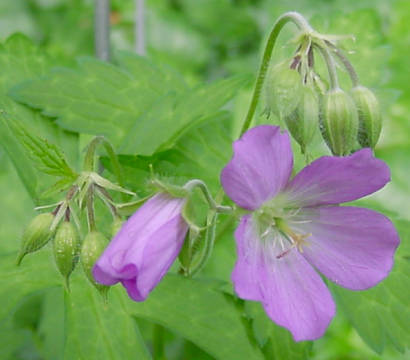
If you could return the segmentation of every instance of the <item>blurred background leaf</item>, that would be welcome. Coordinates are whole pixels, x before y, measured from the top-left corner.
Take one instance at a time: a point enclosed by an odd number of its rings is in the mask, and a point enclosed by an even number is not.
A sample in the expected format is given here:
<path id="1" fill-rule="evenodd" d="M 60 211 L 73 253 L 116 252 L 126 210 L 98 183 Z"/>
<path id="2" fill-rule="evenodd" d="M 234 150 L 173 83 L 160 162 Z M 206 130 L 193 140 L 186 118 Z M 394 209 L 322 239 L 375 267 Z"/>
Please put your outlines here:
<path id="1" fill-rule="evenodd" d="M 284 11 L 295 10 L 305 14 L 319 31 L 355 35 L 356 41 L 345 41 L 344 45 L 364 84 L 376 92 L 382 104 L 384 119 L 383 135 L 375 153 L 392 167 L 392 183 L 362 203 L 395 218 L 402 238 L 392 276 L 375 288 L 364 292 L 351 292 L 333 287 L 338 303 L 338 314 L 324 337 L 312 343 L 295 344 L 286 330 L 275 325 L 266 318 L 259 304 L 239 302 L 231 296 L 230 273 L 235 261 L 235 247 L 232 234 L 238 220 L 227 216 L 220 216 L 214 254 L 202 273 L 204 278 L 189 281 L 170 275 L 144 304 L 136 304 L 127 299 L 122 288 L 114 287 L 108 309 L 103 305 L 97 293 L 84 282 L 77 270 L 73 277 L 73 297 L 64 299 L 63 290 L 48 249 L 29 256 L 18 270 L 13 266 L 23 228 L 34 214 L 33 203 L 42 202 L 40 195 L 53 181 L 34 168 L 10 129 L 0 122 L 0 195 L 2 206 L 2 225 L 0 229 L 0 350 L 3 359 L 147 359 L 155 344 L 153 332 L 159 322 L 164 328 L 165 356 L 170 359 L 258 359 L 263 353 L 253 347 L 259 345 L 267 359 L 362 360 L 409 359 L 408 255 L 409 185 L 410 83 L 408 65 L 410 3 L 406 0 L 294 0 L 291 5 L 284 0 L 146 0 L 147 59 L 133 55 L 134 0 L 111 0 L 111 42 L 115 58 L 111 65 L 93 59 L 93 0 L 16 0 L 0 2 L 0 39 L 5 42 L 0 48 L 0 108 L 63 151 L 69 165 L 77 170 L 82 149 L 93 134 L 104 134 L 115 143 L 125 174 L 126 185 L 145 196 L 150 163 L 158 176 L 180 183 L 194 177 L 206 181 L 215 195 L 220 191 L 219 172 L 232 155 L 231 142 L 236 138 L 250 99 L 252 80 L 259 64 L 262 49 L 274 20 Z M 288 42 L 295 34 L 295 29 L 289 26 L 282 35 L 274 59 L 279 60 L 291 51 Z M 164 118 L 171 127 L 158 130 L 155 124 Z M 255 120 L 260 123 L 273 122 L 261 114 L 262 106 Z M 98 328 L 114 334 L 107 342 Z M 104 158 L 105 175 L 110 176 L 110 163 Z M 347 76 L 341 71 L 343 85 L 350 86 Z M 296 155 L 298 169 L 303 164 L 302 159 Z M 218 279 L 207 283 L 205 278 Z"/>

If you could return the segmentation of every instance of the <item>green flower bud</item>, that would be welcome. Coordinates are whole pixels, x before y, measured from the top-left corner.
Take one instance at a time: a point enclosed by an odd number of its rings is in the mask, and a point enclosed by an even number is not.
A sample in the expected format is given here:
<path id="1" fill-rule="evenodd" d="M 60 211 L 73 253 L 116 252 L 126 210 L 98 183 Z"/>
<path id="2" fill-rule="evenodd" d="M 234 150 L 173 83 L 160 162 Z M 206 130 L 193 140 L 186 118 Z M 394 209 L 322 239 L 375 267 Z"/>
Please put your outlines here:
<path id="1" fill-rule="evenodd" d="M 382 120 L 380 108 L 377 98 L 372 91 L 365 87 L 361 86 L 358 86 L 352 89 L 352 97 L 357 107 L 359 119 L 359 125 L 358 140 L 361 146 L 374 148 L 379 138 L 382 126 Z"/>
<path id="2" fill-rule="evenodd" d="M 22 241 L 20 251 L 17 260 L 17 265 L 21 265 L 20 264 L 24 257 L 28 254 L 36 251 L 43 247 L 52 237 L 54 233 L 50 228 L 52 223 L 54 219 L 54 215 L 50 213 L 45 213 L 36 216 L 30 223 L 23 233 Z"/>
<path id="3" fill-rule="evenodd" d="M 300 75 L 297 70 L 291 69 L 286 63 L 282 63 L 274 67 L 271 67 L 267 75 L 265 89 L 266 95 L 266 99 L 269 110 L 275 113 L 281 117 L 286 116 L 293 112 L 301 100 L 302 92 L 302 83 Z"/>
<path id="4" fill-rule="evenodd" d="M 68 221 L 64 221 L 58 228 L 53 242 L 53 249 L 55 261 L 58 269 L 62 276 L 64 277 L 67 289 L 69 289 L 69 277 L 73 270 L 78 260 L 79 246 L 80 244 L 78 235 L 74 225 Z"/>
<path id="5" fill-rule="evenodd" d="M 302 97 L 301 101 L 295 110 L 288 115 L 284 119 L 288 129 L 292 136 L 298 143 L 301 147 L 302 153 L 305 153 L 306 148 L 312 141 L 314 137 L 317 126 L 318 128 L 319 118 L 319 100 L 317 95 L 311 87 L 303 86 L 302 93 Z"/>
<path id="6" fill-rule="evenodd" d="M 320 118 L 320 126 L 322 135 L 333 155 L 341 156 L 350 154 L 354 147 L 357 138 L 358 130 L 358 114 L 354 102 L 347 93 L 340 89 L 334 89 L 325 94 L 323 101 L 323 105 Z"/>
<path id="7" fill-rule="evenodd" d="M 109 288 L 110 287 L 96 283 L 92 274 L 92 269 L 94 265 L 104 250 L 108 242 L 105 236 L 99 232 L 93 231 L 88 233 L 83 242 L 80 257 L 83 269 L 86 276 L 91 283 L 92 283 L 106 300 L 107 293 Z"/>

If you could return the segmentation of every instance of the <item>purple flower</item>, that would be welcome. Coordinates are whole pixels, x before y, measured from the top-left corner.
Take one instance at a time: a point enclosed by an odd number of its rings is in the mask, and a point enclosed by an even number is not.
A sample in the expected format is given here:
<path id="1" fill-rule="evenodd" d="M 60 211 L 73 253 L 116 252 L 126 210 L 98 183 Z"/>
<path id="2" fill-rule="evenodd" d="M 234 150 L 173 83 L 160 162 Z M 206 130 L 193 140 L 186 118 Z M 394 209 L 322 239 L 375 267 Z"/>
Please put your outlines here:
<path id="1" fill-rule="evenodd" d="M 181 215 L 181 210 L 185 203 L 185 198 L 174 198 L 164 193 L 159 193 L 146 202 L 137 212 L 130 217 L 110 243 L 96 263 L 93 269 L 93 276 L 98 283 L 105 285 L 112 285 L 120 281 L 130 296 L 134 301 L 143 301 L 166 273 L 179 253 L 184 241 L 188 227 Z"/>
<path id="2" fill-rule="evenodd" d="M 392 267 L 394 252 L 399 243 L 398 235 L 391 221 L 383 215 L 368 209 L 349 206 L 339 206 L 338 204 L 354 200 L 372 193 L 383 187 L 390 179 L 389 169 L 384 162 L 373 157 L 370 149 L 364 149 L 346 157 L 321 157 L 302 170 L 292 179 L 293 157 L 288 133 L 280 133 L 280 128 L 273 126 L 259 126 L 250 130 L 234 143 L 234 156 L 221 173 L 221 182 L 226 193 L 236 204 L 251 212 L 243 216 L 235 233 L 238 257 L 232 276 L 236 293 L 243 299 L 260 301 L 269 317 L 278 324 L 289 329 L 296 341 L 317 339 L 323 335 L 335 312 L 335 305 L 328 289 L 316 270 L 340 286 L 354 290 L 363 290 L 375 285 L 387 276 Z"/>

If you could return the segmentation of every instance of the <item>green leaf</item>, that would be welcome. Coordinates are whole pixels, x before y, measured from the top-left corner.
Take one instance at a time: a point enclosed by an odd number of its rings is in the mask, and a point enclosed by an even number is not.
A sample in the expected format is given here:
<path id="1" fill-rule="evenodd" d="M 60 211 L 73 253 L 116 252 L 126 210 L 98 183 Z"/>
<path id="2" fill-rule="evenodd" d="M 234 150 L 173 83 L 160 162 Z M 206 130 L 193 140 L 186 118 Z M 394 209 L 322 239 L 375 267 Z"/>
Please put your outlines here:
<path id="1" fill-rule="evenodd" d="M 119 152 L 125 154 L 151 155 L 159 149 L 163 150 L 170 147 L 185 133 L 196 126 L 202 121 L 213 119 L 215 115 L 223 105 L 231 99 L 236 93 L 247 81 L 247 77 L 239 76 L 218 81 L 177 95 L 173 94 L 168 94 L 164 97 L 159 99 L 152 109 L 143 115 L 134 125 L 125 138 Z"/>
<path id="2" fill-rule="evenodd" d="M 220 189 L 219 177 L 220 172 L 229 160 L 232 152 L 231 117 L 229 113 L 225 112 L 220 112 L 205 122 L 190 130 L 178 140 L 172 149 L 159 152 L 152 156 L 135 156 L 121 155 L 119 158 L 124 171 L 124 175 L 126 187 L 139 192 L 146 186 L 147 182 L 150 178 L 150 165 L 152 165 L 154 172 L 163 177 L 169 178 L 170 183 L 177 183 L 181 185 L 188 180 L 194 178 L 198 178 L 206 182 L 209 187 L 215 192 Z M 103 163 L 109 170 L 111 166 L 107 159 L 103 159 Z"/>
<path id="3" fill-rule="evenodd" d="M 68 156 L 71 164 L 76 165 L 78 158 L 78 137 L 74 134 L 64 131 L 55 125 L 53 121 L 42 117 L 39 113 L 13 101 L 7 94 L 9 88 L 26 79 L 42 75 L 51 67 L 52 63 L 49 57 L 37 48 L 29 39 L 22 35 L 12 35 L 0 48 L 0 88 L 0 109 L 8 114 L 13 120 L 18 121 L 28 128 L 34 128 L 41 137 L 46 138 L 53 143 L 62 147 Z M 38 203 L 39 193 L 49 186 L 50 181 L 46 175 L 39 174 L 9 125 L 0 117 L 0 144 L 12 161 L 23 183 L 33 200 Z"/>
<path id="4" fill-rule="evenodd" d="M 69 130 L 98 135 L 104 135 L 116 145 L 120 144 L 123 139 L 140 115 L 158 99 L 167 93 L 175 90 L 171 82 L 162 82 L 158 80 L 167 75 L 147 60 L 136 56 L 123 56 L 124 69 L 108 63 L 91 58 L 83 58 L 79 60 L 77 69 L 60 68 L 39 79 L 26 82 L 14 88 L 11 92 L 12 98 L 36 108 L 40 108 L 45 115 L 57 118 L 57 123 Z"/>
<path id="5" fill-rule="evenodd" d="M 37 169 L 47 174 L 62 177 L 75 178 L 75 173 L 66 162 L 65 157 L 61 150 L 55 145 L 50 143 L 46 140 L 41 138 L 34 134 L 33 130 L 29 130 L 22 124 L 15 120 L 10 119 L 9 115 L 0 111 L 0 116 L 3 118 L 2 121 L 7 122 L 8 127 L 18 139 L 25 149 L 27 156 L 34 162 Z"/>
<path id="6" fill-rule="evenodd" d="M 262 347 L 267 359 L 276 359 L 297 360 L 308 359 L 308 352 L 311 347 L 311 342 L 303 342 L 295 343 L 290 332 L 286 329 L 275 324 L 266 314 L 261 304 L 257 302 L 245 302 L 245 308 L 248 315 L 252 320 L 252 327 L 253 333 L 259 345 Z"/>
<path id="7" fill-rule="evenodd" d="M 61 281 L 53 265 L 50 254 L 46 251 L 41 251 L 32 254 L 25 259 L 25 263 L 18 267 L 16 265 L 17 253 L 0 254 L 0 320 L 4 319 L 11 313 L 13 309 L 24 297 L 37 291 L 52 287 L 59 285 Z"/>
<path id="8" fill-rule="evenodd" d="M 354 292 L 332 285 L 332 290 L 336 297 L 338 305 L 345 313 L 351 323 L 366 343 L 376 352 L 381 353 L 387 345 L 392 345 L 401 352 L 408 348 L 410 343 L 410 335 L 408 328 L 410 321 L 410 310 L 408 304 L 410 296 L 410 222 L 406 221 L 397 221 L 396 225 L 399 231 L 401 238 L 401 243 L 396 254 L 394 267 L 388 277 L 375 287 L 369 290 Z"/>
<path id="9" fill-rule="evenodd" d="M 71 293 L 65 295 L 65 302 L 68 320 L 67 325 L 67 339 L 64 360 L 91 359 L 100 359 L 119 360 L 130 359 L 147 360 L 151 357 L 143 341 L 135 322 L 127 311 L 126 303 L 129 302 L 121 288 L 112 288 L 109 293 L 109 301 L 106 305 L 101 296 L 87 280 L 82 275 L 71 282 Z"/>
<path id="10" fill-rule="evenodd" d="M 254 360 L 263 359 L 263 355 L 257 346 L 252 344 L 248 335 L 248 325 L 243 317 L 240 309 L 231 296 L 218 291 L 212 283 L 206 281 L 186 279 L 175 275 L 167 275 L 144 303 L 129 303 L 129 311 L 139 317 L 153 321 L 174 331 L 191 341 L 217 359 Z"/>
<path id="11" fill-rule="evenodd" d="M 135 358 L 143 360 L 151 358 L 142 340 L 135 322 L 127 311 L 125 295 L 119 288 L 115 288 L 110 291 L 109 304 L 104 304 L 100 295 L 86 279 L 81 271 L 76 270 L 72 277 L 70 294 L 65 293 L 65 300 L 62 295 L 64 291 L 60 277 L 55 268 L 51 254 L 47 251 L 40 251 L 26 258 L 26 262 L 19 267 L 15 266 L 16 253 L 0 256 L 0 321 L 7 325 L 7 319 L 12 313 L 21 326 L 26 326 L 34 329 L 38 327 L 31 324 L 38 321 L 37 317 L 32 317 L 28 306 L 26 311 L 24 305 L 30 299 L 32 294 L 38 294 L 33 299 L 43 299 L 42 290 L 45 295 L 44 302 L 41 306 L 44 310 L 46 315 L 41 317 L 41 322 L 38 326 L 43 339 L 41 350 L 46 358 L 52 360 L 64 357 L 65 360 L 92 359 L 131 359 Z M 64 350 L 56 347 L 56 342 L 62 342 L 61 328 L 65 328 L 66 344 Z M 59 333 L 51 327 L 59 323 Z M 0 333 L 4 328 L 0 326 Z M 64 302 L 66 310 L 64 314 Z"/>

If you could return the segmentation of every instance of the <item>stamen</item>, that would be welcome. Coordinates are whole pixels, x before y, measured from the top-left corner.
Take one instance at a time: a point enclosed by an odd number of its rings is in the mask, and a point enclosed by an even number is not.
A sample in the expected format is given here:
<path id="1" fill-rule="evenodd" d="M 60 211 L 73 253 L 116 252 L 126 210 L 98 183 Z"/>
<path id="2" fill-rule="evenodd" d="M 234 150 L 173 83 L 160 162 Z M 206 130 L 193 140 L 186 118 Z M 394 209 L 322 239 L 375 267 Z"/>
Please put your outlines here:
<path id="1" fill-rule="evenodd" d="M 303 246 L 307 245 L 308 243 L 305 239 L 311 236 L 312 235 L 311 233 L 305 234 L 300 234 L 293 231 L 283 219 L 277 219 L 279 218 L 275 219 L 275 223 L 278 229 L 293 243 L 291 248 L 296 247 L 299 252 L 303 254 Z"/>

